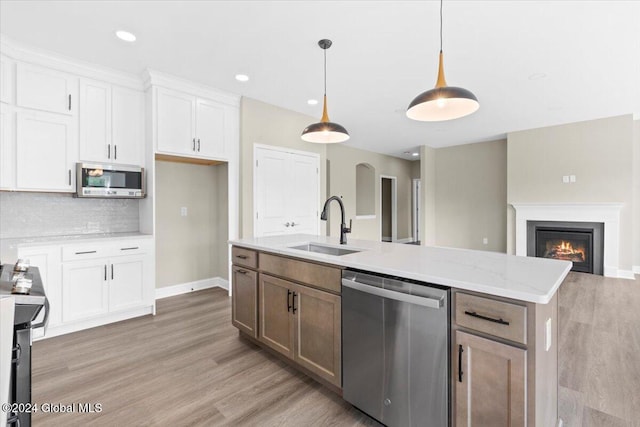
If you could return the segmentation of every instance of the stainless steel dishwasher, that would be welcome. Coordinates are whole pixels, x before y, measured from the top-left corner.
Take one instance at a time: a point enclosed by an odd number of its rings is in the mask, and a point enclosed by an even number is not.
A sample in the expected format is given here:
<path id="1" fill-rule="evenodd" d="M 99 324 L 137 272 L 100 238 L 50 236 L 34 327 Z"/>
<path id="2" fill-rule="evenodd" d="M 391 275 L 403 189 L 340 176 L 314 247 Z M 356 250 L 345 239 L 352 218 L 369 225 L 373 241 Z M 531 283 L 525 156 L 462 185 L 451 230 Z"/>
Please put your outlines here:
<path id="1" fill-rule="evenodd" d="M 343 360 L 343 397 L 354 406 L 389 427 L 411 426 L 445 427 L 449 425 L 449 289 L 432 285 L 345 269 L 342 276 L 342 338 Z"/>

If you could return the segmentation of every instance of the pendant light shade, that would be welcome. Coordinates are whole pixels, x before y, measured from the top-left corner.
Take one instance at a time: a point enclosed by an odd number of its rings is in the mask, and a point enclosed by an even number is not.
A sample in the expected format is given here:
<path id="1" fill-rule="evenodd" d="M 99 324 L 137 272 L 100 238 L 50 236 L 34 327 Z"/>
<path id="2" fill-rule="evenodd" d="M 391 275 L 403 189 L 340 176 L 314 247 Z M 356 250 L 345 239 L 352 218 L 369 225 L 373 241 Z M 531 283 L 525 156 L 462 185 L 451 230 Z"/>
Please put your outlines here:
<path id="1" fill-rule="evenodd" d="M 470 91 L 466 89 L 447 85 L 444 72 L 442 44 L 442 0 L 441 0 L 440 11 L 440 45 L 439 64 L 437 81 L 434 88 L 418 95 L 410 104 L 406 113 L 407 117 L 414 120 L 423 121 L 443 121 L 450 120 L 466 116 L 476 111 L 479 107 L 479 103 L 475 95 Z"/>
<path id="2" fill-rule="evenodd" d="M 304 141 L 315 143 L 340 143 L 348 140 L 350 136 L 344 127 L 337 123 L 331 122 L 328 117 L 327 108 L 326 83 L 326 51 L 332 44 L 331 40 L 323 39 L 317 43 L 324 51 L 324 83 L 323 114 L 320 122 L 309 125 L 303 131 L 301 137 Z"/>

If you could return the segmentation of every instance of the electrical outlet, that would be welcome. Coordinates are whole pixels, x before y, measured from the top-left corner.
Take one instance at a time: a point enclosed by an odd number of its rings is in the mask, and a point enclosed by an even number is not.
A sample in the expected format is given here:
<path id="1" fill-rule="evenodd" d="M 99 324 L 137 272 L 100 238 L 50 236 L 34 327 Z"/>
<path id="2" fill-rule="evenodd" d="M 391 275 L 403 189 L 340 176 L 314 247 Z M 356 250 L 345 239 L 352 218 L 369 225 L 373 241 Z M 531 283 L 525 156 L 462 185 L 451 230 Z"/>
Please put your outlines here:
<path id="1" fill-rule="evenodd" d="M 576 181 L 576 176 L 574 175 L 570 175 L 570 181 L 571 183 L 575 183 Z"/>
<path id="2" fill-rule="evenodd" d="M 546 351 L 549 351 L 552 345 L 552 323 L 551 318 L 548 318 L 545 323 L 545 345 Z"/>
<path id="3" fill-rule="evenodd" d="M 486 245 L 488 244 L 488 239 L 489 238 L 485 237 L 483 239 L 483 244 Z"/>
<path id="4" fill-rule="evenodd" d="M 562 182 L 565 183 L 565 184 L 570 182 L 569 180 L 569 176 L 563 176 L 562 178 Z"/>
<path id="5" fill-rule="evenodd" d="M 181 216 L 186 217 L 188 215 L 188 211 L 187 207 L 182 207 L 181 206 L 180 211 Z"/>

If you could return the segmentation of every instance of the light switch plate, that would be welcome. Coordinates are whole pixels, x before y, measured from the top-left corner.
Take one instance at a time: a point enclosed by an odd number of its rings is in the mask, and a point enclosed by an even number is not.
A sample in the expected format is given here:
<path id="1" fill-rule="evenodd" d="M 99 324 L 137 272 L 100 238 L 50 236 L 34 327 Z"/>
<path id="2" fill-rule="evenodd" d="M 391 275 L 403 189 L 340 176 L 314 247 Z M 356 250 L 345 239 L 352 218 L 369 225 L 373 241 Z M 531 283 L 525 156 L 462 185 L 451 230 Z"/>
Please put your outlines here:
<path id="1" fill-rule="evenodd" d="M 576 176 L 574 175 L 570 175 L 570 181 L 571 183 L 575 183 L 576 181 Z"/>
<path id="2" fill-rule="evenodd" d="M 545 323 L 545 345 L 546 351 L 549 351 L 551 347 L 552 343 L 552 321 L 549 317 Z"/>
<path id="3" fill-rule="evenodd" d="M 569 176 L 563 176 L 562 179 L 563 183 L 569 183 Z"/>
<path id="4" fill-rule="evenodd" d="M 188 213 L 188 211 L 187 207 L 181 207 L 180 210 L 181 216 L 186 217 Z"/>

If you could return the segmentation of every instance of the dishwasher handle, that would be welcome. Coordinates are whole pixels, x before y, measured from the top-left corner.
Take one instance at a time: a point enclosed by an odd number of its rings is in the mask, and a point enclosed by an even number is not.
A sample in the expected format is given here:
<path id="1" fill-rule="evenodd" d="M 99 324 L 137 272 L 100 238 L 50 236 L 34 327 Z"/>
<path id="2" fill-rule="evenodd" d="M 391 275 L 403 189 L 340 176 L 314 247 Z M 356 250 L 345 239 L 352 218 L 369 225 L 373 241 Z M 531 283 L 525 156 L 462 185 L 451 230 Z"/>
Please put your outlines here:
<path id="1" fill-rule="evenodd" d="M 408 294 L 365 284 L 352 280 L 342 279 L 342 285 L 349 288 L 388 299 L 424 306 L 426 307 L 440 309 L 443 305 L 443 298 L 438 299 L 434 298 Z"/>

